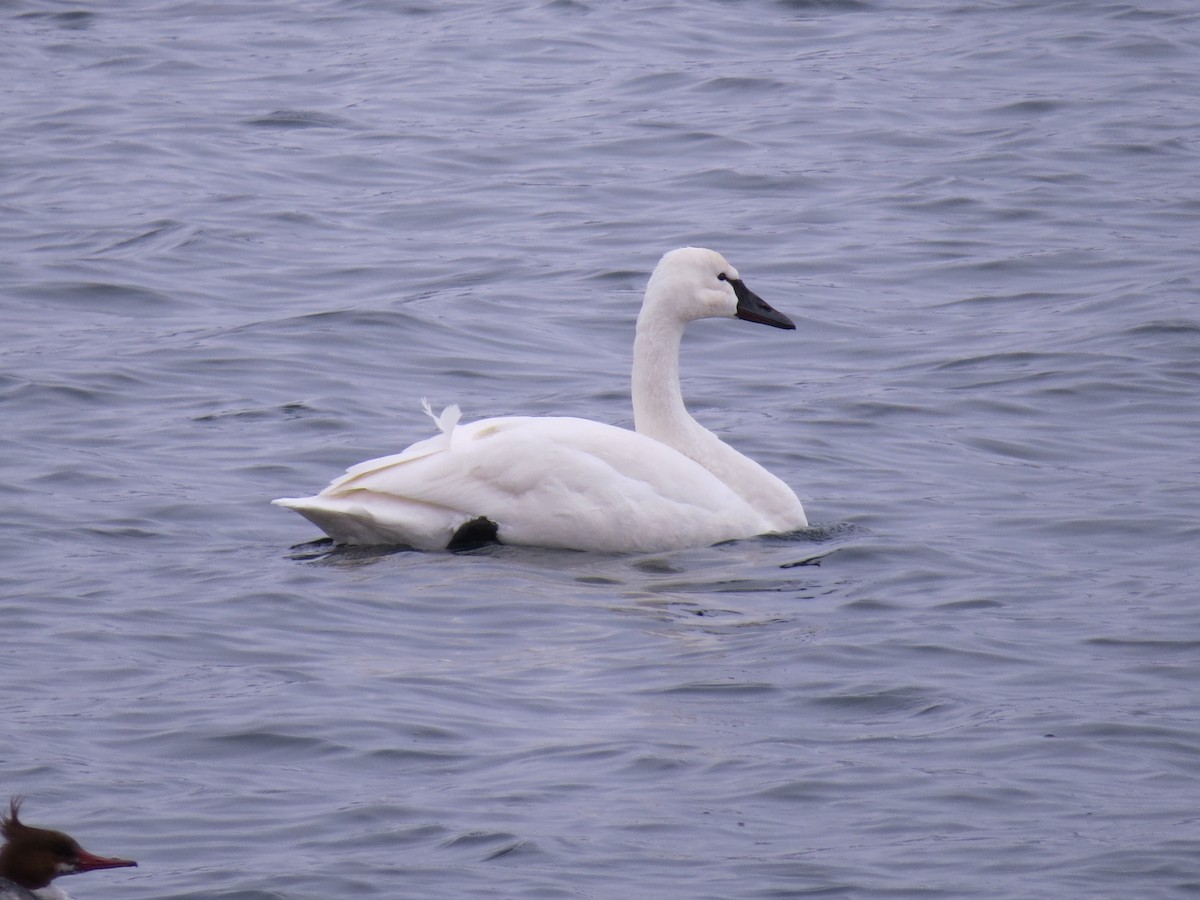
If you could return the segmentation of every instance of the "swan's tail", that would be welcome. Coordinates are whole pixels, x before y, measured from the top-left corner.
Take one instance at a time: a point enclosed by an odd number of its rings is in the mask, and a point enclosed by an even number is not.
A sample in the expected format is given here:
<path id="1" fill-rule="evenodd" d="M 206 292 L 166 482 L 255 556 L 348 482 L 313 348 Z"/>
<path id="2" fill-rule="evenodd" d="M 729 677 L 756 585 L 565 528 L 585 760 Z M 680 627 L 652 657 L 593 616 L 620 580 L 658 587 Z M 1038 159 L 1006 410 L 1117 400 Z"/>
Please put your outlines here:
<path id="1" fill-rule="evenodd" d="M 446 508 L 378 495 L 370 496 L 371 509 L 351 494 L 341 496 L 322 495 L 300 498 L 281 498 L 271 501 L 276 505 L 295 511 L 321 529 L 336 542 L 364 546 L 399 545 L 425 550 L 440 550 L 446 548 L 459 527 L 470 517 Z"/>
<path id="2" fill-rule="evenodd" d="M 401 477 L 399 485 L 387 484 L 381 489 L 373 489 L 370 479 L 380 473 L 422 463 L 448 453 L 461 413 L 457 405 L 447 406 L 439 415 L 434 413 L 428 400 L 422 399 L 422 408 L 437 425 L 440 433 L 417 443 L 398 454 L 366 461 L 353 466 L 318 495 L 310 497 L 275 499 L 273 504 L 295 511 L 316 525 L 337 542 L 358 545 L 404 545 L 426 550 L 444 549 L 453 541 L 458 529 L 474 517 L 454 507 L 406 496 L 412 484 Z"/>

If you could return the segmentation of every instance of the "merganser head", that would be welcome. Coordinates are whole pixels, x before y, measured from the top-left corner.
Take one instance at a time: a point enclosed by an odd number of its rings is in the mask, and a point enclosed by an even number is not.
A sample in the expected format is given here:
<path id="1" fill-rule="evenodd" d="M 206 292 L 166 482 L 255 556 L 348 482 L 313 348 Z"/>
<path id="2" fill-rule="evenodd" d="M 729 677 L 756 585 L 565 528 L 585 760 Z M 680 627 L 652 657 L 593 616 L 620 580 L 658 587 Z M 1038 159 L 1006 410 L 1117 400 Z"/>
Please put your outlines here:
<path id="1" fill-rule="evenodd" d="M 42 889 L 58 876 L 99 869 L 136 866 L 136 862 L 124 859 L 99 857 L 84 850 L 73 838 L 62 832 L 28 826 L 19 820 L 20 798 L 13 797 L 10 802 L 9 815 L 0 817 L 0 832 L 7 842 L 0 849 L 0 875 L 30 890 Z"/>

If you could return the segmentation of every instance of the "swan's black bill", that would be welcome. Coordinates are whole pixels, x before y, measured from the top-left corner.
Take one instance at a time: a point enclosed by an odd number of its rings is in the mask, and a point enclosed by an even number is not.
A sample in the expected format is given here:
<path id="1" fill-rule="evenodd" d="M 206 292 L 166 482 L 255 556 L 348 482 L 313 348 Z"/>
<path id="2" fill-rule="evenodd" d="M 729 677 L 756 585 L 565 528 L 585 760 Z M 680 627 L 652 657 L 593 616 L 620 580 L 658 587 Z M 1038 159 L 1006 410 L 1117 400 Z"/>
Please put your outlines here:
<path id="1" fill-rule="evenodd" d="M 741 279 L 730 279 L 729 283 L 733 287 L 737 300 L 737 308 L 736 315 L 739 319 L 784 329 L 795 329 L 795 325 L 789 317 L 776 310 L 747 288 Z"/>

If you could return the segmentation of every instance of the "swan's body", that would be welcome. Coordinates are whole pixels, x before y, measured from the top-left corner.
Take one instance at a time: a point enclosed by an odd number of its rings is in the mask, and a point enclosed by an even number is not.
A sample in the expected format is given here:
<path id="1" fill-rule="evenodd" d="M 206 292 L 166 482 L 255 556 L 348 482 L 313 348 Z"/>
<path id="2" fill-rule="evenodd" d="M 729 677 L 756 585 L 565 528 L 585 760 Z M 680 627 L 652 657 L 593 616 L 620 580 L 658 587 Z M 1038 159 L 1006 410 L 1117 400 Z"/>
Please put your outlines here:
<path id="1" fill-rule="evenodd" d="M 650 280 L 636 330 L 633 375 L 634 431 L 579 418 L 551 417 L 504 417 L 459 424 L 457 406 L 434 418 L 442 432 L 397 454 L 357 464 L 313 498 L 283 498 L 273 502 L 299 512 L 339 542 L 354 544 L 401 544 L 428 550 L 445 549 L 474 528 L 503 543 L 600 551 L 661 551 L 797 529 L 808 525 L 801 503 L 786 484 L 700 426 L 685 409 L 679 384 L 679 346 L 684 326 L 692 319 L 717 316 L 738 317 L 786 329 L 795 326 L 743 286 L 736 271 L 715 251 L 686 247 L 664 255 Z"/>

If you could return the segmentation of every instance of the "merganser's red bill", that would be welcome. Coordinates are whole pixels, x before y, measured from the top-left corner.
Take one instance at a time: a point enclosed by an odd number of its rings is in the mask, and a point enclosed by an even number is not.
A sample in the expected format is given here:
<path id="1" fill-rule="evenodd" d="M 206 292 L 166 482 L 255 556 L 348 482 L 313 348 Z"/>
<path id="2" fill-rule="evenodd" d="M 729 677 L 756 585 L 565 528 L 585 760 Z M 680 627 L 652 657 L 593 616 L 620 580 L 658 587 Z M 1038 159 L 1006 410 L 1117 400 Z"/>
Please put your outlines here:
<path id="1" fill-rule="evenodd" d="M 79 872 L 122 867 L 137 867 L 136 861 L 118 858 L 107 858 L 94 855 L 80 848 L 77 852 L 77 861 L 75 871 Z"/>

